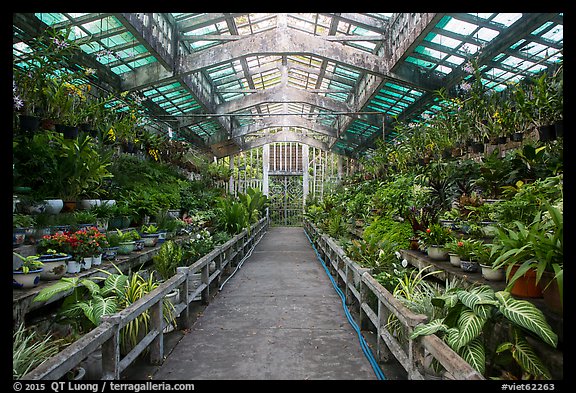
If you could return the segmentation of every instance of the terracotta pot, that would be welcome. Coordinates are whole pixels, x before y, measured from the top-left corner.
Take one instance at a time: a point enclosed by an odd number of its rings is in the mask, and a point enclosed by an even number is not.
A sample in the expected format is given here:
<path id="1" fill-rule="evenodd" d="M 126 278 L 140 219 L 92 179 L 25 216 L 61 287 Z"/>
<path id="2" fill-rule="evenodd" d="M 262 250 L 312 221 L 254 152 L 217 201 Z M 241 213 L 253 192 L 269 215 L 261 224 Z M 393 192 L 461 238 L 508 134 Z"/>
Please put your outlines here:
<path id="1" fill-rule="evenodd" d="M 511 294 L 515 296 L 527 298 L 542 298 L 543 296 L 542 291 L 536 283 L 536 271 L 531 269 L 526 272 L 523 276 L 518 278 L 514 283 L 511 289 Z M 514 276 L 518 268 L 516 265 L 512 267 L 509 278 L 507 276 L 507 283 L 510 278 Z"/>
<path id="2" fill-rule="evenodd" d="M 419 248 L 419 242 L 417 238 L 414 238 L 410 239 L 410 249 L 413 250 L 418 250 Z"/>
<path id="3" fill-rule="evenodd" d="M 554 274 L 549 272 L 544 272 L 538 285 L 542 291 L 544 302 L 549 309 L 556 314 L 563 315 L 563 306 L 561 298 L 557 281 L 554 277 Z"/>
<path id="4" fill-rule="evenodd" d="M 63 212 L 70 212 L 75 211 L 77 206 L 77 202 L 75 201 L 63 201 Z"/>

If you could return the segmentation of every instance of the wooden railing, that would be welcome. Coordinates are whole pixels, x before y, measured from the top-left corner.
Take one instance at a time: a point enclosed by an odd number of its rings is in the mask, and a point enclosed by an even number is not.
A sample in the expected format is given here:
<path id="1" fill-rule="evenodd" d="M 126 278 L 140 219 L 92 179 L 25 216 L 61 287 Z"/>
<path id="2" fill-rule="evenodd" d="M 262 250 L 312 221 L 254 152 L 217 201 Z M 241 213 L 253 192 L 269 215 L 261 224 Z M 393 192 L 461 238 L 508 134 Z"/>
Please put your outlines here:
<path id="1" fill-rule="evenodd" d="M 399 301 L 385 288 L 372 277 L 370 270 L 361 266 L 346 256 L 344 250 L 329 236 L 320 232 L 313 224 L 305 219 L 304 228 L 336 281 L 345 294 L 347 306 L 358 310 L 358 323 L 361 329 L 369 329 L 371 324 L 376 333 L 376 358 L 383 363 L 390 361 L 392 355 L 400 363 L 407 373 L 409 379 L 427 379 L 428 371 L 431 358 L 436 359 L 444 368 L 443 378 L 460 380 L 485 379 L 445 343 L 435 335 L 422 336 L 415 339 L 409 338 L 414 328 L 419 324 L 428 322 L 426 316 L 412 312 Z"/>
<path id="2" fill-rule="evenodd" d="M 163 334 L 167 323 L 163 314 L 163 305 L 165 297 L 175 289 L 179 289 L 179 296 L 171 314 L 175 316 L 178 328 L 184 329 L 189 327 L 189 304 L 199 296 L 203 304 L 208 304 L 210 297 L 210 290 L 220 283 L 221 277 L 240 262 L 264 235 L 269 225 L 268 217 L 264 217 L 250 228 L 249 232 L 245 230 L 187 267 L 179 267 L 175 275 L 161 284 L 151 292 L 128 307 L 117 313 L 103 317 L 101 324 L 24 376 L 23 380 L 52 380 L 61 378 L 100 347 L 102 351 L 102 379 L 120 379 L 120 374 L 138 358 L 145 350 L 149 348 L 149 359 L 152 364 L 161 364 L 164 357 Z M 147 311 L 150 311 L 150 327 L 147 334 L 123 357 L 120 352 L 120 330 Z M 194 278 L 200 274 L 200 283 L 193 286 Z M 215 269 L 211 272 L 210 266 L 214 261 Z"/>

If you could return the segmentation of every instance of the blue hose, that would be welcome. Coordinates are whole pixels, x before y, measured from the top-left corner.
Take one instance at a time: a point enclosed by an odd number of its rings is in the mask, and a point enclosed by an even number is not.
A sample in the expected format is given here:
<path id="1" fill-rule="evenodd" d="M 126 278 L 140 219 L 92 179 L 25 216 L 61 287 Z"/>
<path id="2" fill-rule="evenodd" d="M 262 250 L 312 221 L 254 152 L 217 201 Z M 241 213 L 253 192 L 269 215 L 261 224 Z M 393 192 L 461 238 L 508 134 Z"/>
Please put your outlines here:
<path id="1" fill-rule="evenodd" d="M 325 263 L 321 257 L 314 244 L 305 229 L 304 231 L 305 234 L 313 248 L 319 261 L 320 261 L 334 288 L 342 300 L 342 305 L 347 318 L 349 322 L 357 333 L 362 350 L 370 363 L 376 375 L 379 380 L 386 380 L 385 376 L 378 364 L 360 331 L 358 326 L 351 315 L 345 302 L 345 295 L 334 280 Z"/>

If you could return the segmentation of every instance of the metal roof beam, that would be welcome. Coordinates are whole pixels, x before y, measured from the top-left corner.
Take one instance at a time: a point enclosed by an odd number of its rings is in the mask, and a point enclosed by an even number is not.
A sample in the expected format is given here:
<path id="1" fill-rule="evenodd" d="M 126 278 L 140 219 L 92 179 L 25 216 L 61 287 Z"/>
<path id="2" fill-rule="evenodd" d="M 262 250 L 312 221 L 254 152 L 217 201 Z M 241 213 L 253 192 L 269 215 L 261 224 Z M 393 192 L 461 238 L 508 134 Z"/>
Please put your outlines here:
<path id="1" fill-rule="evenodd" d="M 235 138 L 251 134 L 267 128 L 276 127 L 295 127 L 304 128 L 331 137 L 336 137 L 337 133 L 336 129 L 317 122 L 312 121 L 299 116 L 271 116 L 264 119 L 256 121 L 255 123 L 239 127 L 232 130 L 232 137 Z"/>
<path id="2" fill-rule="evenodd" d="M 332 111 L 339 112 L 347 112 L 352 110 L 347 103 L 339 101 L 300 89 L 288 86 L 279 85 L 272 88 L 262 90 L 258 92 L 218 105 L 216 109 L 216 113 L 224 114 L 231 113 L 247 108 L 255 106 L 263 103 L 272 102 L 282 103 L 287 102 L 300 102 L 305 103 Z"/>
<path id="3" fill-rule="evenodd" d="M 259 138 L 256 138 L 247 142 L 236 141 L 241 150 L 247 150 L 262 146 L 269 143 L 280 142 L 297 142 L 318 148 L 324 151 L 329 151 L 329 145 L 312 137 L 291 131 L 282 131 Z"/>
<path id="4" fill-rule="evenodd" d="M 179 74 L 188 74 L 236 59 L 247 56 L 264 54 L 273 55 L 304 54 L 328 59 L 346 65 L 351 68 L 359 69 L 374 74 L 388 76 L 388 68 L 386 59 L 358 49 L 329 41 L 289 28 L 278 28 L 249 36 L 243 39 L 208 48 L 200 52 L 182 56 L 174 70 Z M 143 84 L 157 83 L 163 79 L 172 77 L 171 73 L 152 63 L 130 72 L 125 73 L 122 77 L 127 88 L 131 89 Z"/>

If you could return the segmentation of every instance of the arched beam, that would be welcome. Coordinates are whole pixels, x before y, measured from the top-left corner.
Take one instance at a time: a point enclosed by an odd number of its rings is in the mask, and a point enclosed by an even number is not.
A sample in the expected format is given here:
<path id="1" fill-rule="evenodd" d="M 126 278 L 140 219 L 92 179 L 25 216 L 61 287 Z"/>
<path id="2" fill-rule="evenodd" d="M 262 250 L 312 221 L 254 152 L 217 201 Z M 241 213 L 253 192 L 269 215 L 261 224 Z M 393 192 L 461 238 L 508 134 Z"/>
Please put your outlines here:
<path id="1" fill-rule="evenodd" d="M 277 133 L 254 139 L 245 143 L 238 142 L 239 150 L 247 150 L 262 146 L 269 143 L 280 142 L 296 142 L 308 145 L 325 151 L 329 151 L 329 145 L 312 137 L 300 134 L 290 131 L 282 131 Z"/>
<path id="2" fill-rule="evenodd" d="M 279 85 L 274 87 L 267 89 L 230 101 L 221 104 L 217 106 L 216 111 L 221 114 L 232 113 L 250 107 L 269 102 L 283 103 L 286 102 L 298 102 L 305 103 L 328 110 L 336 112 L 347 112 L 352 111 L 349 105 L 345 102 L 339 101 L 314 93 L 309 92 L 305 90 L 283 85 Z"/>
<path id="3" fill-rule="evenodd" d="M 263 119 L 251 124 L 236 128 L 232 130 L 232 137 L 236 138 L 251 134 L 267 128 L 276 127 L 297 127 L 307 129 L 333 138 L 337 137 L 337 130 L 317 122 L 311 121 L 299 116 L 272 116 Z"/>
<path id="4" fill-rule="evenodd" d="M 304 144 L 326 151 L 330 151 L 328 144 L 312 137 L 291 131 L 282 131 L 277 133 L 254 139 L 243 143 L 240 138 L 232 139 L 211 145 L 212 153 L 218 158 L 229 156 L 244 151 L 262 146 L 268 143 L 281 142 L 296 142 Z"/>
<path id="5" fill-rule="evenodd" d="M 242 57 L 258 55 L 309 55 L 328 59 L 361 71 L 385 77 L 390 77 L 387 59 L 362 50 L 318 37 L 290 28 L 276 28 L 248 36 L 238 40 L 226 43 L 191 54 L 180 57 L 175 63 L 174 74 L 183 75 L 192 73 L 237 59 Z M 173 78 L 173 73 L 157 62 L 122 74 L 123 86 L 124 90 L 130 90 L 147 84 L 160 82 L 164 79 Z"/>

